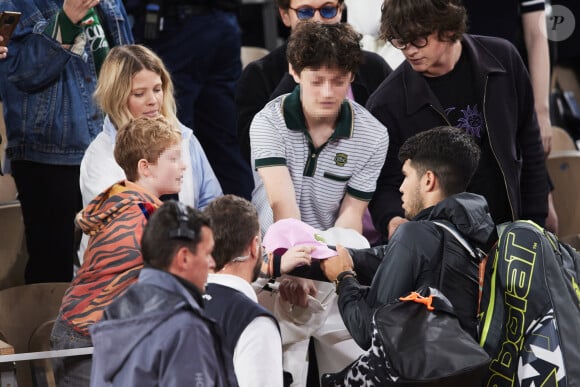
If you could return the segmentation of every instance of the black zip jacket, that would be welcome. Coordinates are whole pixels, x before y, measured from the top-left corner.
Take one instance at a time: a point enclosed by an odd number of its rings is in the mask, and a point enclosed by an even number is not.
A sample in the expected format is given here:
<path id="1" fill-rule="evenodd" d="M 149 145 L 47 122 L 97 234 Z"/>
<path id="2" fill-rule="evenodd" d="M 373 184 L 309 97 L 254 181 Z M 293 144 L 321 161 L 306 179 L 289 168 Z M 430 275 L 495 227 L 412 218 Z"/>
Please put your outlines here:
<path id="1" fill-rule="evenodd" d="M 339 292 L 338 305 L 343 321 L 355 341 L 364 349 L 369 349 L 371 342 L 371 321 L 375 309 L 423 286 L 431 286 L 439 288 L 452 303 L 463 328 L 474 336 L 477 322 L 477 306 L 479 290 L 478 263 L 473 260 L 459 242 L 440 227 L 434 224 L 431 220 L 441 220 L 452 224 L 473 247 L 484 247 L 494 229 L 494 224 L 488 212 L 487 203 L 482 196 L 469 193 L 463 193 L 451 196 L 432 207 L 422 210 L 412 221 L 401 224 L 387 245 L 361 250 L 349 250 L 355 263 L 370 255 L 375 255 L 380 263 L 370 286 L 361 285 L 354 277 L 347 277 L 339 283 Z M 441 260 L 445 244 L 449 244 L 445 250 L 454 257 L 447 256 L 447 263 L 453 263 L 452 269 L 446 269 L 444 283 L 438 284 L 439 278 L 436 273 L 441 269 Z"/>
<path id="2" fill-rule="evenodd" d="M 496 160 L 502 173 L 513 219 L 529 219 L 543 226 L 547 213 L 547 197 L 548 191 L 547 176 L 539 128 L 535 115 L 532 89 L 527 72 L 515 48 L 508 42 L 502 39 L 465 34 L 463 38 L 463 49 L 468 50 L 476 80 L 475 84 L 465 86 L 476 88 L 486 123 L 487 137 Z M 386 236 L 388 223 L 393 216 L 403 216 L 399 188 L 403 179 L 398 154 L 399 148 L 406 139 L 417 133 L 442 125 L 448 125 L 441 105 L 421 74 L 414 71 L 408 62 L 404 62 L 385 80 L 369 98 L 366 107 L 377 119 L 387 127 L 389 134 L 389 150 L 377 184 L 377 188 L 369 207 L 375 226 L 382 234 Z"/>

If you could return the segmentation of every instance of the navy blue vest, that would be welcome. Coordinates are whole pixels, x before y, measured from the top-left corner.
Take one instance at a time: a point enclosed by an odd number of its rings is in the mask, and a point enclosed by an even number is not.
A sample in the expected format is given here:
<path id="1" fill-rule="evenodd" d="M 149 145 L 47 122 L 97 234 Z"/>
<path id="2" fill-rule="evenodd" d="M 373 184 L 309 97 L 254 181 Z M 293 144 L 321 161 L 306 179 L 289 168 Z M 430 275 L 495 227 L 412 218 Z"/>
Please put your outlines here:
<path id="1" fill-rule="evenodd" d="M 225 337 L 225 345 L 230 350 L 233 356 L 235 347 L 240 336 L 244 330 L 256 317 L 263 316 L 270 317 L 276 324 L 279 330 L 278 322 L 269 311 L 240 292 L 227 286 L 211 283 L 206 284 L 206 293 L 211 296 L 211 299 L 204 298 L 205 303 L 204 308 L 207 315 L 216 321 L 221 328 Z"/>

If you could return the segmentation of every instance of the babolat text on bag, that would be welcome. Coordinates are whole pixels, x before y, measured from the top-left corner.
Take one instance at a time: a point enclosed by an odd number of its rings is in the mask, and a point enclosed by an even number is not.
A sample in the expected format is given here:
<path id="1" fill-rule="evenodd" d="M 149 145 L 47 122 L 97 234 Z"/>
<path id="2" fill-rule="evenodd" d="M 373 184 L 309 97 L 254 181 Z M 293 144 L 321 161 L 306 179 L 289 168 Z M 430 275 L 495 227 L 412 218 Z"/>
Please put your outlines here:
<path id="1" fill-rule="evenodd" d="M 488 271 L 484 288 L 481 308 L 480 343 L 492 357 L 485 386 L 554 386 L 565 387 L 580 386 L 580 298 L 578 283 L 580 276 L 580 254 L 569 246 L 561 242 L 552 234 L 530 221 L 516 221 L 509 224 L 501 233 L 499 242 L 489 254 Z"/>

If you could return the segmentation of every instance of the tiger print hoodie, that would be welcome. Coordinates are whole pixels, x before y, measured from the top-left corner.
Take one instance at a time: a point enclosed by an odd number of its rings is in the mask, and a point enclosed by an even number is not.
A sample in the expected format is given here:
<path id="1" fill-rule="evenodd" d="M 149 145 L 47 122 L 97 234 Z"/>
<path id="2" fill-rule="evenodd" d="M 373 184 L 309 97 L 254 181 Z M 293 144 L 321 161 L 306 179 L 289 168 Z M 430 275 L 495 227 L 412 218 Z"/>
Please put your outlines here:
<path id="1" fill-rule="evenodd" d="M 63 298 L 58 318 L 63 320 L 77 332 L 89 337 L 88 327 L 101 319 L 104 308 L 136 281 L 143 264 L 140 248 L 140 240 L 149 214 L 162 204 L 160 200 L 140 186 L 126 180 L 114 184 L 91 201 L 76 217 L 76 223 L 90 238 L 81 266 Z"/>

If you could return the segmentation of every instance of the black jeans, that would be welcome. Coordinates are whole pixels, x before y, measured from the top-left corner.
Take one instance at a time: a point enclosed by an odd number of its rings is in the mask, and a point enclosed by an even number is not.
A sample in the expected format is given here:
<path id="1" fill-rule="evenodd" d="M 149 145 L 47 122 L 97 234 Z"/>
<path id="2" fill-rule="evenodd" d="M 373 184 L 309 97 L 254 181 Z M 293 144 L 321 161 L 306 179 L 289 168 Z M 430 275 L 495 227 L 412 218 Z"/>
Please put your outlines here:
<path id="1" fill-rule="evenodd" d="M 74 243 L 74 220 L 76 213 L 82 209 L 82 202 L 79 184 L 79 178 L 80 170 L 79 166 L 72 166 L 50 165 L 27 161 L 11 161 L 12 172 L 17 188 L 24 221 L 26 242 L 29 257 L 25 272 L 25 283 L 54 282 L 67 282 L 72 280 L 73 273 Z"/>

